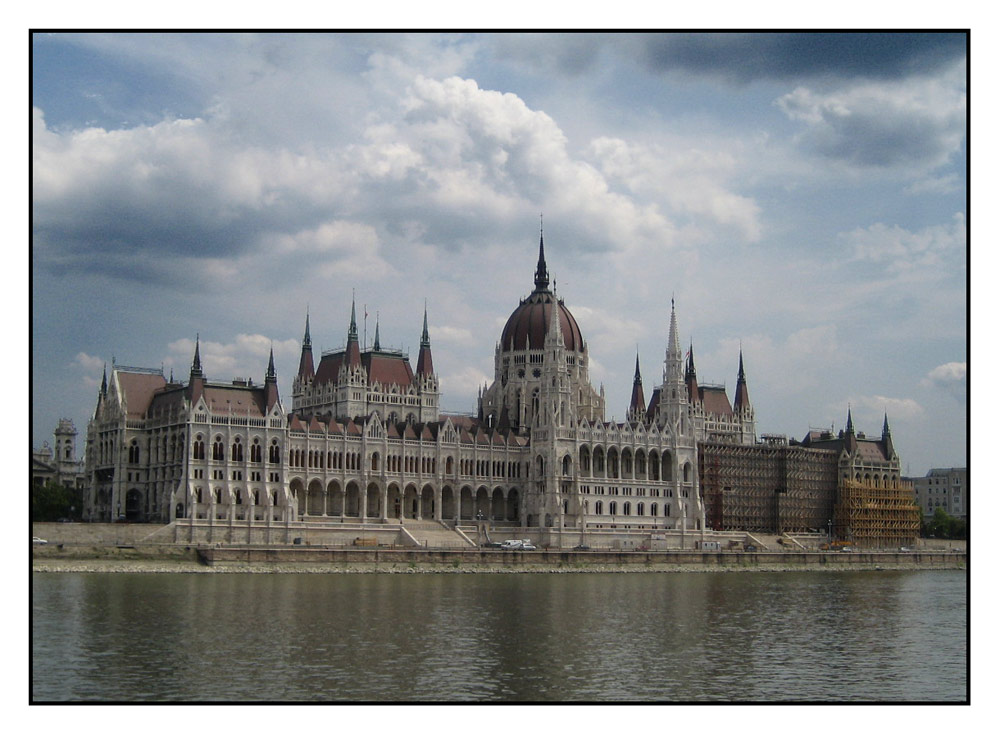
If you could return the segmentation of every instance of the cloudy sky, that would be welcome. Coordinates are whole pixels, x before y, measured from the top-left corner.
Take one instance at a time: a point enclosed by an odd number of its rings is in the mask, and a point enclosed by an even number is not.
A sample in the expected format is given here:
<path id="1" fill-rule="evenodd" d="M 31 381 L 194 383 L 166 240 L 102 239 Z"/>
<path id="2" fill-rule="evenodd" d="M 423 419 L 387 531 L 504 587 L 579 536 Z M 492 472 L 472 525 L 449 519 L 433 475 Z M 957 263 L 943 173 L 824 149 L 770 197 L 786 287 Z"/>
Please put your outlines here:
<path id="1" fill-rule="evenodd" d="M 472 412 L 477 389 L 492 379 L 494 346 L 508 315 L 531 290 L 542 213 L 549 270 L 590 346 L 592 382 L 606 386 L 609 419 L 625 416 L 638 349 L 647 396 L 661 376 L 672 295 L 683 341 L 692 343 L 700 380 L 734 388 L 741 345 L 760 432 L 802 437 L 810 427 L 843 427 L 849 405 L 859 430 L 878 434 L 887 411 L 905 471 L 966 464 L 967 262 L 966 38 L 962 34 L 429 35 L 45 34 L 32 40 L 32 442 L 39 447 L 63 415 L 85 432 L 105 363 L 157 367 L 186 380 L 197 334 L 209 379 L 248 376 L 262 382 L 272 345 L 287 410 L 307 309 L 315 349 L 333 349 L 345 342 L 353 292 L 371 339 L 378 314 L 382 344 L 407 349 L 415 362 L 425 301 L 445 410 Z"/>

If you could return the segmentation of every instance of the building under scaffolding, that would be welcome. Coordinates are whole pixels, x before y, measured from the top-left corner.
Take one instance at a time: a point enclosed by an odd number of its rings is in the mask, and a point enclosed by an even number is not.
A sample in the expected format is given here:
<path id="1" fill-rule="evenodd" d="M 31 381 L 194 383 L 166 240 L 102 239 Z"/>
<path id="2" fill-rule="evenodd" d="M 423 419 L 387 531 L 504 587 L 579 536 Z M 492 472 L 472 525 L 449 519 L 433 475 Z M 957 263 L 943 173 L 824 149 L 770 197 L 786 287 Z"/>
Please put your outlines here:
<path id="1" fill-rule="evenodd" d="M 837 452 L 789 445 L 785 438 L 765 435 L 763 443 L 753 445 L 707 442 L 699 443 L 700 486 L 704 497 L 707 527 L 717 530 L 775 533 L 817 530 L 828 531 L 837 494 L 839 456 Z"/>
<path id="2" fill-rule="evenodd" d="M 885 483 L 874 481 L 843 480 L 838 490 L 838 498 L 834 508 L 834 532 L 836 537 L 860 548 L 891 548 L 914 544 L 919 534 L 920 522 L 920 510 L 915 501 L 914 489 L 910 483 L 895 480 Z"/>

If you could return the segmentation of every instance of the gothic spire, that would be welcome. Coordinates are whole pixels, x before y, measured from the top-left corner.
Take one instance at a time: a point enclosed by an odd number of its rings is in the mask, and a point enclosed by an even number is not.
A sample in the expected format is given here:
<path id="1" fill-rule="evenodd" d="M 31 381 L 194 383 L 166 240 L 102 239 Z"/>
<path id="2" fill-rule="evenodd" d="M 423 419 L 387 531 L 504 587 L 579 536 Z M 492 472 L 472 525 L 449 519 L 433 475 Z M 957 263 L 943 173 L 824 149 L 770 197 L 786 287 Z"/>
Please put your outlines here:
<path id="1" fill-rule="evenodd" d="M 200 334 L 196 334 L 196 346 L 190 374 L 192 378 L 197 377 L 203 377 L 200 355 Z"/>
<path id="2" fill-rule="evenodd" d="M 420 344 L 421 348 L 426 347 L 430 347 L 429 333 L 428 328 L 426 299 L 425 304 L 423 322 L 423 326 Z"/>
<path id="3" fill-rule="evenodd" d="M 361 360 L 360 349 L 358 343 L 358 333 L 356 321 L 355 299 L 352 293 L 352 300 L 351 319 L 349 329 L 347 347 L 346 351 L 347 363 L 351 368 L 361 366 Z"/>
<path id="4" fill-rule="evenodd" d="M 265 382 L 276 382 L 276 372 L 274 363 L 273 352 L 273 345 L 270 350 L 269 361 L 265 378 Z"/>
<path id="5" fill-rule="evenodd" d="M 690 344 L 684 378 L 688 391 L 689 401 L 693 404 L 700 400 L 700 394 L 697 381 L 696 370 L 693 355 L 693 339 Z"/>
<path id="6" fill-rule="evenodd" d="M 734 411 L 738 411 L 749 408 L 750 404 L 743 361 L 742 349 L 740 347 L 738 375 L 736 390 L 736 394 L 734 400 Z"/>
<path id="7" fill-rule="evenodd" d="M 267 412 L 278 402 L 278 394 L 277 379 L 273 355 L 273 345 L 270 350 L 269 361 L 265 381 L 265 400 Z"/>
<path id="8" fill-rule="evenodd" d="M 381 350 L 380 344 L 379 325 L 379 318 L 377 313 L 376 319 L 376 323 L 374 341 L 373 350 L 377 352 Z"/>
<path id="9" fill-rule="evenodd" d="M 882 436 L 882 440 L 886 457 L 892 459 L 895 455 L 895 453 L 892 441 L 887 414 L 885 412 Z"/>
<path id="10" fill-rule="evenodd" d="M 311 380 L 315 375 L 313 362 L 308 310 L 307 311 L 305 329 L 302 345 L 299 368 L 297 376 L 301 380 Z"/>
<path id="11" fill-rule="evenodd" d="M 349 328 L 348 341 L 358 341 L 358 333 L 356 321 L 355 297 L 352 294 L 352 305 L 350 325 Z"/>
<path id="12" fill-rule="evenodd" d="M 674 300 L 672 297 L 671 302 L 671 311 L 667 353 L 669 358 L 673 358 L 680 362 L 681 354 L 679 344 L 677 321 Z"/>
<path id="13" fill-rule="evenodd" d="M 424 317 L 417 366 L 417 374 L 423 376 L 429 376 L 434 373 L 427 321 L 427 308 L 425 301 Z"/>
<path id="14" fill-rule="evenodd" d="M 106 363 L 104 367 L 100 392 L 100 394 L 102 397 L 107 395 L 107 386 Z"/>
<path id="15" fill-rule="evenodd" d="M 850 406 L 849 405 L 848 413 L 846 429 L 846 433 L 850 434 L 854 434 L 855 432 Z"/>
<path id="16" fill-rule="evenodd" d="M 549 276 L 545 261 L 544 250 L 543 234 L 540 226 L 539 252 L 539 256 L 534 279 L 536 291 L 543 291 L 548 289 L 549 281 Z"/>
<path id="17" fill-rule="evenodd" d="M 639 364 L 639 355 L 637 349 L 635 372 L 634 377 L 632 394 L 629 407 L 627 413 L 628 420 L 631 422 L 643 421 L 646 413 L 646 406 Z"/>

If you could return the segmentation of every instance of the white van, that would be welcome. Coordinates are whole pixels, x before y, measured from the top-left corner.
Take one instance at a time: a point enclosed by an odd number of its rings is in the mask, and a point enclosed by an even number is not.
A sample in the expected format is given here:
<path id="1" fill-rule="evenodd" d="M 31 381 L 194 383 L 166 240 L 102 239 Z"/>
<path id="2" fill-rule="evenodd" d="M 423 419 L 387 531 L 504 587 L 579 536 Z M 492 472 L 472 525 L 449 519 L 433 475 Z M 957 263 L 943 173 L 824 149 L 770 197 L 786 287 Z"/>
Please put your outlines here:
<path id="1" fill-rule="evenodd" d="M 500 548 L 504 550 L 521 550 L 523 547 L 523 541 L 515 539 L 510 539 L 502 542 L 501 546 Z"/>

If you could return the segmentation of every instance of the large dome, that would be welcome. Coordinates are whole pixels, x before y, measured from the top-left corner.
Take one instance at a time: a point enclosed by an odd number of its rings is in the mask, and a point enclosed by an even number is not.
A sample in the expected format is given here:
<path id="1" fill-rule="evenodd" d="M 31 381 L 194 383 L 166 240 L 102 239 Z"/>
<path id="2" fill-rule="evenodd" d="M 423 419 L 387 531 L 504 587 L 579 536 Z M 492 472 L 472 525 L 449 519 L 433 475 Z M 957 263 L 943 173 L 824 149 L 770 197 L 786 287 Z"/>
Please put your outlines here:
<path id="1" fill-rule="evenodd" d="M 543 350 L 545 337 L 551 324 L 552 308 L 558 308 L 560 325 L 565 346 L 569 350 L 584 352 L 584 340 L 574 317 L 561 301 L 558 301 L 548 287 L 549 280 L 544 258 L 544 246 L 540 238 L 538 265 L 535 274 L 535 289 L 529 297 L 521 302 L 508 319 L 502 333 L 500 344 L 501 352 L 516 351 L 532 349 Z"/>
<path id="2" fill-rule="evenodd" d="M 507 321 L 501 336 L 501 352 L 515 350 L 542 349 L 551 321 L 552 308 L 559 308 L 560 327 L 566 349 L 582 352 L 584 348 L 584 342 L 575 318 L 562 302 L 557 302 L 552 293 L 547 291 L 536 291 L 515 309 Z"/>

